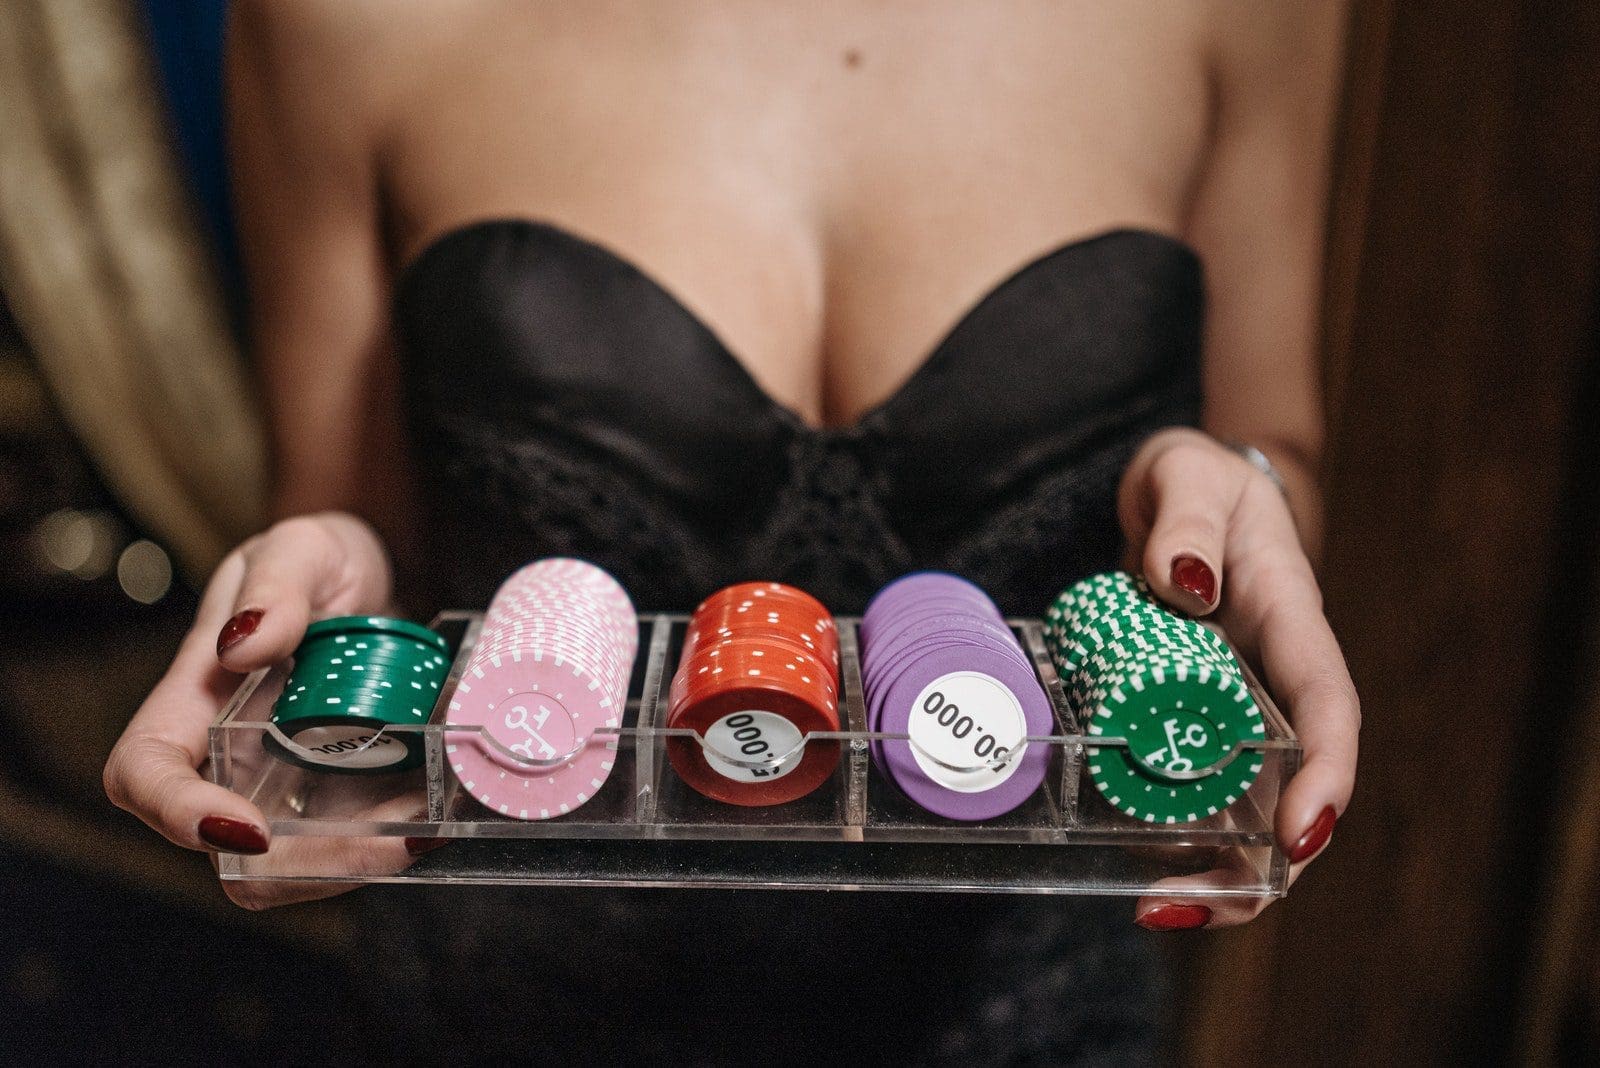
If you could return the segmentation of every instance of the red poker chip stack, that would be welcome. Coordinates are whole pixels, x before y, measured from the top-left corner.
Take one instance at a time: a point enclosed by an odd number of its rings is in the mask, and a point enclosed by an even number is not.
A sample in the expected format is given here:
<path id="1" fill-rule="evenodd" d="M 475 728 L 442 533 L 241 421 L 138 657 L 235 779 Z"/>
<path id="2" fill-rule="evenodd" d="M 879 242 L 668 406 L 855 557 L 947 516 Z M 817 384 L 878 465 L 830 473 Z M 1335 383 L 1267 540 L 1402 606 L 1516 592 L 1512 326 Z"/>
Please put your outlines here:
<path id="1" fill-rule="evenodd" d="M 831 776 L 839 760 L 839 744 L 831 739 L 801 744 L 811 731 L 839 731 L 839 652 L 836 625 L 823 604 L 797 588 L 773 582 L 752 582 L 726 587 L 705 600 L 690 618 L 680 663 L 670 689 L 666 726 L 693 730 L 704 740 L 668 738 L 667 753 L 677 774 L 696 791 L 711 799 L 742 806 L 774 806 L 808 795 Z"/>
<path id="2" fill-rule="evenodd" d="M 559 817 L 583 805 L 603 787 L 615 764 L 619 737 L 607 729 L 620 727 L 638 643 L 637 617 L 625 590 L 607 572 L 583 560 L 548 557 L 522 568 L 504 582 L 489 604 L 479 637 L 450 703 L 445 737 L 447 761 L 465 790 L 488 808 L 510 817 L 529 820 Z"/>

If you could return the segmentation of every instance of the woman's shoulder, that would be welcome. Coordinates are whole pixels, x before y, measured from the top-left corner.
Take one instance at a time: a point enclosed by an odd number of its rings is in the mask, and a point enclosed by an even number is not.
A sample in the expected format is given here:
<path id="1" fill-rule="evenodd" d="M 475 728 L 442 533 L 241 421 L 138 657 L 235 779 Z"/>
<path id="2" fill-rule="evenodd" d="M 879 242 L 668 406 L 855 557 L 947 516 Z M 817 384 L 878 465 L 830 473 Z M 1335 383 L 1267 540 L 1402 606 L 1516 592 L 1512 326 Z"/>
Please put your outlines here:
<path id="1" fill-rule="evenodd" d="M 231 0 L 226 47 L 234 63 L 251 65 L 273 84 L 288 84 L 312 78 L 326 88 L 359 89 L 370 93 L 396 81 L 397 62 L 417 58 L 409 54 L 425 46 L 431 23 L 439 22 L 448 6 L 417 2 L 413 0 Z"/>
<path id="2" fill-rule="evenodd" d="M 295 51 L 336 46 L 384 32 L 386 27 L 428 6 L 397 0 L 231 0 L 229 7 L 230 35 L 234 40 L 268 49 Z"/>
<path id="3" fill-rule="evenodd" d="M 397 71 L 426 69 L 427 21 L 437 19 L 443 6 L 406 0 L 231 0 L 226 48 L 229 73 L 229 106 L 235 121 L 271 127 L 281 148 L 343 140 L 342 152 L 371 144 L 406 80 L 395 76 Z"/>
<path id="4" fill-rule="evenodd" d="M 1256 0 L 1208 0 L 1205 8 L 1210 42 L 1215 59 L 1220 67 L 1259 72 L 1261 67 L 1291 70 L 1307 56 L 1338 49 L 1342 41 L 1348 10 L 1348 0 L 1273 0 L 1269 4 Z"/>

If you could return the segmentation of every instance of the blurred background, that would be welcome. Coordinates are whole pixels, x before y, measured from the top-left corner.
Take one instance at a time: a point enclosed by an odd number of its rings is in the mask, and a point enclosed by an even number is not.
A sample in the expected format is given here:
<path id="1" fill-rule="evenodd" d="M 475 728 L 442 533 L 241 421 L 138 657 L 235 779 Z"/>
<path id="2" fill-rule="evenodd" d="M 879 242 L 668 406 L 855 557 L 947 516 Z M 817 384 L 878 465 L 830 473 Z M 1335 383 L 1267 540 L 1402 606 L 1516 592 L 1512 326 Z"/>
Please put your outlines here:
<path id="1" fill-rule="evenodd" d="M 1568 0 L 1354 0 L 1328 248 L 1325 351 L 1329 406 L 1327 600 L 1366 706 L 1361 782 L 1332 848 L 1288 898 L 1245 929 L 1164 938 L 1181 980 L 1172 1059 L 1199 1065 L 1266 1061 L 1600 1063 L 1600 685 L 1600 317 L 1600 6 Z M 166 1058 L 174 1028 L 225 1060 L 252 1049 L 301 1060 L 359 1050 L 325 1023 L 358 985 L 357 948 L 338 901 L 254 915 L 227 904 L 204 857 L 177 850 L 105 802 L 98 780 L 105 753 L 172 653 L 195 605 L 195 590 L 223 550 L 259 525 L 264 465 L 259 417 L 236 330 L 237 285 L 220 140 L 219 58 L 224 0 L 0 0 L 0 887 L 9 921 L 0 942 L 0 1046 L 86 1061 L 116 1034 L 124 1060 Z M 92 1007 L 95 1028 L 62 1027 Z"/>

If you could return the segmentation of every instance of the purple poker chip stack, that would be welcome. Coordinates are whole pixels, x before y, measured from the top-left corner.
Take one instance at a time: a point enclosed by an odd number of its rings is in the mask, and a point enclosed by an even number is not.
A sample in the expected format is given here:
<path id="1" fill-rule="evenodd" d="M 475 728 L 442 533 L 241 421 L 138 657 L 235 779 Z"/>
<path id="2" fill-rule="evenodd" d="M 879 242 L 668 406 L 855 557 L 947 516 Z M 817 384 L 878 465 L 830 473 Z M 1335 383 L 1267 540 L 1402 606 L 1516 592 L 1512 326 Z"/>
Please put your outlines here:
<path id="1" fill-rule="evenodd" d="M 921 571 L 893 581 L 878 592 L 869 604 L 859 626 L 863 686 L 870 730 L 909 735 L 911 740 L 877 740 L 871 746 L 875 765 L 911 800 L 936 815 L 969 822 L 995 818 L 1017 808 L 1042 785 L 1048 764 L 1048 746 L 1034 743 L 1012 759 L 1004 759 L 1026 737 L 1053 733 L 1052 707 L 1030 662 L 993 601 L 978 587 L 956 575 Z"/>

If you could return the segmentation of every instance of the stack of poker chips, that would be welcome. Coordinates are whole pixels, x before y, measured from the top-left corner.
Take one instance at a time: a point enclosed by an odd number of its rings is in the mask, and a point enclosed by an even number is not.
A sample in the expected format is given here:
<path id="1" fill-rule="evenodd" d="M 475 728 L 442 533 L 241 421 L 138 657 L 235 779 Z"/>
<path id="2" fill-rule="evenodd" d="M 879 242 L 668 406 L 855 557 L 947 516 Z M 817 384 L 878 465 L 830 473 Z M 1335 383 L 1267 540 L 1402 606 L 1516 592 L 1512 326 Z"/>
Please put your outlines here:
<path id="1" fill-rule="evenodd" d="M 837 740 L 806 741 L 809 733 L 839 731 L 839 649 L 834 619 L 821 603 L 797 588 L 773 582 L 750 582 L 723 588 L 703 602 L 690 617 L 680 662 L 669 692 L 666 727 L 693 730 L 700 738 L 669 737 L 667 756 L 681 779 L 705 797 L 743 807 L 784 804 L 813 792 L 832 775 L 840 757 Z"/>
<path id="2" fill-rule="evenodd" d="M 615 766 L 620 726 L 638 643 L 637 615 L 625 591 L 609 574 L 592 564 L 577 559 L 549 558 L 530 564 L 508 578 L 492 598 L 474 649 L 449 705 L 445 757 L 464 789 L 480 803 L 501 815 L 527 820 L 555 818 L 581 807 L 601 789 Z"/>
<path id="3" fill-rule="evenodd" d="M 870 730 L 909 736 L 909 740 L 874 740 L 871 746 L 876 765 L 908 798 L 937 815 L 965 821 L 989 820 L 1017 808 L 1041 786 L 1048 766 L 1048 746 L 1038 743 L 1012 755 L 1026 737 L 1053 734 L 1053 711 L 1033 667 L 996 606 L 980 588 L 952 574 L 925 572 L 905 576 L 878 591 L 860 622 L 863 682 Z"/>
<path id="4" fill-rule="evenodd" d="M 1075 714 L 1088 735 L 1126 739 L 1126 746 L 1091 746 L 1086 749 L 1088 772 L 1099 791 L 1116 810 L 1147 823 L 1188 823 L 1216 815 L 1244 795 L 1263 766 L 1259 751 L 1238 750 L 1240 744 L 1264 738 L 1263 720 L 1232 651 L 1221 637 L 1197 621 L 1163 608 L 1142 578 L 1118 571 L 1091 576 L 1065 590 L 1047 612 L 1045 637 Z"/>
<path id="5" fill-rule="evenodd" d="M 425 757 L 422 732 L 383 732 L 385 726 L 426 724 L 449 670 L 449 646 L 441 635 L 405 620 L 366 616 L 328 618 L 310 625 L 295 652 L 290 677 L 274 705 L 269 719 L 297 748 L 285 748 L 268 732 L 263 744 L 279 758 L 304 767 L 349 772 L 372 773 L 405 770 L 420 765 Z"/>

